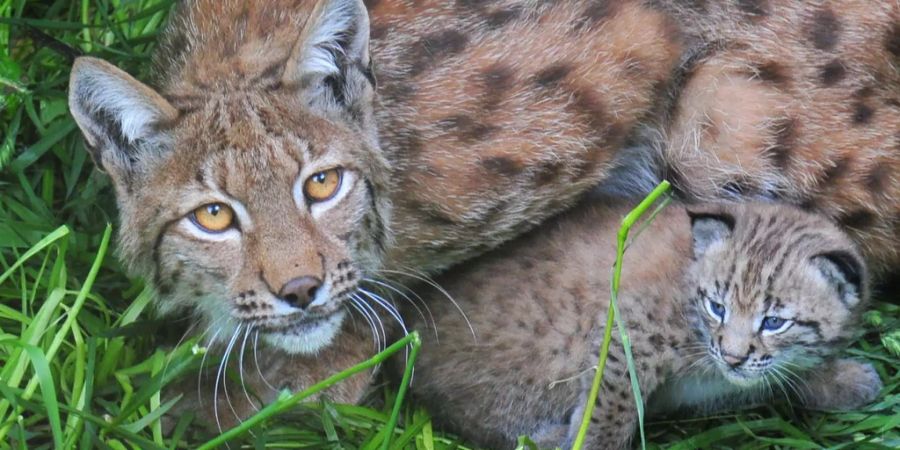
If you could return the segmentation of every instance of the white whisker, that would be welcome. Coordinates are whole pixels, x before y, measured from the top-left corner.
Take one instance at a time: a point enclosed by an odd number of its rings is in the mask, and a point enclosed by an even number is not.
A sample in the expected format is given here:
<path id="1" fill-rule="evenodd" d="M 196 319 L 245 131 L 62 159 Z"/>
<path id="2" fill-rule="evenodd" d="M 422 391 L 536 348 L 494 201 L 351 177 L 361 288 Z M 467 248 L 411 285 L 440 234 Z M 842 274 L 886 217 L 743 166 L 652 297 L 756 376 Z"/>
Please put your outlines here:
<path id="1" fill-rule="evenodd" d="M 371 292 L 361 288 L 357 288 L 359 292 L 366 296 L 384 309 L 396 321 L 403 331 L 404 335 L 405 336 L 409 334 L 407 328 L 403 319 L 400 315 L 395 306 L 391 305 L 387 300 Z"/>
<path id="2" fill-rule="evenodd" d="M 230 353 L 240 331 L 242 325 L 239 324 L 228 344 L 223 357 L 220 361 L 215 381 L 214 390 L 214 414 L 219 432 L 221 433 L 222 429 L 218 414 L 218 395 L 219 381 L 221 378 L 224 391 L 226 402 L 238 420 L 240 420 L 240 418 L 235 411 L 230 401 L 227 390 L 227 381 L 224 372 L 229 359 Z"/>
<path id="3" fill-rule="evenodd" d="M 395 270 L 383 269 L 378 272 L 397 274 L 407 276 L 424 282 L 436 289 L 451 302 L 451 303 L 463 317 L 474 339 L 477 341 L 477 336 L 473 327 L 469 319 L 458 303 L 453 298 L 445 289 L 425 275 L 419 275 L 402 271 Z"/>
<path id="4" fill-rule="evenodd" d="M 351 298 L 354 299 L 359 306 L 367 310 L 371 315 L 373 322 L 377 322 L 378 330 L 380 330 L 378 351 L 382 351 L 386 348 L 387 336 L 383 323 L 380 317 L 371 305 L 370 305 L 363 299 L 355 294 L 351 294 Z"/>
<path id="5" fill-rule="evenodd" d="M 254 334 L 253 349 L 254 360 L 254 364 L 256 368 L 257 373 L 264 384 L 271 390 L 275 392 L 279 391 L 272 385 L 271 385 L 262 373 L 258 359 L 258 339 L 260 331 L 257 329 Z"/>
<path id="6" fill-rule="evenodd" d="M 207 343 L 206 345 L 206 349 L 201 360 L 200 368 L 198 372 L 197 387 L 198 401 L 201 407 L 203 405 L 201 389 L 204 370 L 206 360 L 211 350 L 212 344 L 222 329 L 220 327 L 213 335 Z"/>
<path id="7" fill-rule="evenodd" d="M 254 401 L 251 399 L 246 387 L 243 368 L 244 366 L 244 355 L 248 339 L 253 327 L 252 325 L 248 325 L 244 333 L 244 335 L 239 352 L 239 376 L 241 385 L 244 395 L 253 409 L 258 412 L 259 410 Z"/>
<path id="8" fill-rule="evenodd" d="M 439 345 L 439 337 L 436 322 L 432 312 L 425 301 L 412 290 L 401 284 L 399 285 L 413 294 L 421 303 L 428 315 L 427 319 L 422 310 L 418 305 L 419 304 L 403 292 L 389 283 L 370 278 L 364 278 L 363 281 L 370 282 L 376 284 L 392 291 L 398 294 L 410 304 L 414 307 L 418 314 L 426 324 L 430 323 L 435 335 L 435 340 Z"/>
<path id="9" fill-rule="evenodd" d="M 378 337 L 375 324 L 373 320 L 366 311 L 366 310 L 357 304 L 357 299 L 351 298 L 349 305 L 355 310 L 360 313 L 369 325 L 373 340 L 374 349 L 377 352 L 379 348 L 379 335 Z"/>
<path id="10" fill-rule="evenodd" d="M 358 291 L 367 296 L 389 313 L 400 326 L 405 336 L 409 334 L 406 326 L 402 318 L 396 308 L 383 298 L 373 293 L 358 287 Z M 405 363 L 408 364 L 409 356 L 409 346 L 407 345 L 404 350 L 405 352 Z M 415 372 L 411 373 L 410 384 L 411 382 Z"/>
<path id="11" fill-rule="evenodd" d="M 164 368 L 163 369 L 163 377 L 164 379 L 169 365 L 175 353 L 174 349 L 177 349 L 186 339 L 188 335 L 192 332 L 199 322 L 194 321 L 188 328 L 177 342 L 173 348 L 173 351 L 167 356 Z M 209 327 L 205 331 L 198 336 L 198 341 L 202 339 L 205 334 L 209 331 Z"/>

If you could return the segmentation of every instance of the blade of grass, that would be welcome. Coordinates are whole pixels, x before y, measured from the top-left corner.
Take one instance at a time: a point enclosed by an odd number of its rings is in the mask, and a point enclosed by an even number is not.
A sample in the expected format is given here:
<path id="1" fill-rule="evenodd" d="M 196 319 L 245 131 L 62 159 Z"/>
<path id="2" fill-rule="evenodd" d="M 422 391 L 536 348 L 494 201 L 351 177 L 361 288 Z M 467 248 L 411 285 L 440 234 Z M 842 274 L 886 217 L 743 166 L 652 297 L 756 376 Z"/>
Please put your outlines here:
<path id="1" fill-rule="evenodd" d="M 11 266 L 2 274 L 0 274 L 0 285 L 19 267 L 26 261 L 55 242 L 68 235 L 70 231 L 68 227 L 63 225 L 47 235 L 27 251 Z"/>
<path id="2" fill-rule="evenodd" d="M 108 248 L 111 236 L 112 228 L 108 223 L 92 266 L 82 287 L 82 288 L 68 312 L 65 320 L 56 333 L 46 353 L 47 359 L 53 359 L 57 351 L 62 344 L 65 336 L 69 333 L 75 320 L 89 293 L 97 276 Z M 25 393 L 26 398 L 33 394 L 37 387 L 39 379 L 35 375 L 26 386 Z M 0 443 L 4 440 L 10 427 L 2 427 L 0 430 Z"/>
<path id="3" fill-rule="evenodd" d="M 619 230 L 617 238 L 617 250 L 611 285 L 612 295 L 607 313 L 607 317 L 601 349 L 596 371 L 586 403 L 580 427 L 573 445 L 573 450 L 580 450 L 584 443 L 599 393 L 611 341 L 616 308 L 615 303 L 619 288 L 623 258 L 629 231 L 652 205 L 669 189 L 670 185 L 667 181 L 663 181 L 634 209 L 626 215 Z M 638 403 L 639 426 L 641 430 L 642 447 L 646 447 L 643 425 L 643 405 Z M 629 366 L 629 374 L 632 380 L 632 385 L 638 392 L 635 400 L 637 403 L 640 399 L 639 387 L 634 373 L 633 373 L 633 360 Z M 630 350 L 626 348 L 626 352 L 630 357 Z"/>
<path id="4" fill-rule="evenodd" d="M 298 403 L 335 384 L 354 375 L 384 363 L 389 357 L 408 345 L 412 345 L 413 349 L 410 353 L 410 358 L 407 362 L 407 370 L 411 371 L 411 366 L 414 362 L 413 355 L 417 354 L 417 349 L 422 345 L 418 332 L 414 331 L 371 358 L 336 374 L 300 392 L 290 395 L 284 393 L 274 402 L 265 407 L 256 414 L 237 426 L 198 447 L 198 450 L 209 450 L 224 444 L 233 439 L 247 432 L 255 426 L 289 409 Z"/>
<path id="5" fill-rule="evenodd" d="M 56 390 L 51 371 L 49 366 L 48 359 L 40 348 L 20 341 L 15 339 L 5 339 L 0 342 L 0 346 L 6 345 L 10 345 L 22 348 L 29 357 L 37 379 L 41 388 L 42 398 L 51 427 L 55 448 L 63 448 L 63 438 L 59 407 L 56 395 Z M 0 438 L 0 442 L 4 441 Z"/>

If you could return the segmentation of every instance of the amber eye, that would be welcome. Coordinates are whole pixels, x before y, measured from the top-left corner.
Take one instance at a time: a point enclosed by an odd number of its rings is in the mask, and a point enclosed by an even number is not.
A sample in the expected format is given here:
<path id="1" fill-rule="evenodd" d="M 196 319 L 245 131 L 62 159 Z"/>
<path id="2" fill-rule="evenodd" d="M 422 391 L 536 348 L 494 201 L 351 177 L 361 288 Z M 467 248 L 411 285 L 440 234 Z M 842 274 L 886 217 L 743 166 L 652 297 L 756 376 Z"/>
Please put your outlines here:
<path id="1" fill-rule="evenodd" d="M 306 180 L 304 184 L 304 195 L 312 202 L 320 202 L 328 200 L 334 196 L 340 186 L 342 178 L 342 172 L 340 168 L 333 168 L 327 170 L 315 173 Z"/>
<path id="2" fill-rule="evenodd" d="M 191 216 L 193 222 L 205 231 L 213 233 L 223 232 L 228 229 L 233 225 L 234 217 L 234 211 L 228 206 L 221 203 L 211 203 L 202 206 L 194 210 Z"/>

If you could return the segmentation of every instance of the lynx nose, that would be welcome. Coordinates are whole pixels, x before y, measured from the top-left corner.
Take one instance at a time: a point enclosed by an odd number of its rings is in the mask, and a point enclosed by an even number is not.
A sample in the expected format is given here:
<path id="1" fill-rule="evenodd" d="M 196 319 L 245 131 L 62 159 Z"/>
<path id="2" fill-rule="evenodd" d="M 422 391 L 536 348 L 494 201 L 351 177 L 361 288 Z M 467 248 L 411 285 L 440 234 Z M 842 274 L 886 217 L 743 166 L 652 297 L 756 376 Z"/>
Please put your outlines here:
<path id="1" fill-rule="evenodd" d="M 747 357 L 738 357 L 730 354 L 726 352 L 722 352 L 722 359 L 732 368 L 736 368 L 741 365 L 745 360 L 746 362 Z"/>
<path id="2" fill-rule="evenodd" d="M 321 285 L 321 281 L 317 278 L 312 276 L 303 276 L 288 281 L 280 290 L 279 295 L 284 301 L 297 308 L 305 309 L 314 300 L 316 292 Z"/>

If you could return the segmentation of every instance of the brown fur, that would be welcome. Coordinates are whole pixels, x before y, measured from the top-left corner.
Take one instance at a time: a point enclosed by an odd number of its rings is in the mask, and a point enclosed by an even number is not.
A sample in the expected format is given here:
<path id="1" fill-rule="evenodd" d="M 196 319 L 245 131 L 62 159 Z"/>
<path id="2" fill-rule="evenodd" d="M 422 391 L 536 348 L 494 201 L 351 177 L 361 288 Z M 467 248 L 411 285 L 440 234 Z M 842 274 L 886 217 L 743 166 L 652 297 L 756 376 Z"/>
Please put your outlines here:
<path id="1" fill-rule="evenodd" d="M 96 59 L 80 58 L 73 69 L 69 103 L 94 157 L 115 182 L 121 217 L 119 252 L 133 273 L 149 280 L 159 294 L 161 310 L 197 310 L 203 326 L 228 333 L 251 326 L 296 352 L 311 353 L 329 344 L 362 279 L 386 276 L 385 270 L 441 271 L 507 241 L 573 203 L 579 195 L 608 176 L 616 155 L 637 125 L 661 122 L 663 159 L 681 190 L 692 198 L 760 196 L 808 206 L 840 221 L 857 239 L 877 273 L 897 260 L 896 158 L 897 4 L 886 1 L 845 3 L 723 0 L 702 2 L 569 0 L 560 2 L 371 0 L 365 6 L 354 0 L 194 1 L 184 2 L 173 15 L 157 53 L 154 89 Z M 353 177 L 339 203 L 318 214 L 291 191 L 296 183 L 316 171 L 338 166 Z M 241 203 L 239 236 L 215 241 L 199 236 L 185 217 L 210 200 Z M 307 310 L 280 314 L 282 286 L 300 277 L 317 277 L 328 297 Z M 316 43 L 317 33 L 345 12 L 347 20 L 328 42 Z M 678 67 L 680 58 L 698 48 L 711 48 L 690 66 Z M 674 76 L 688 70 L 684 92 Z"/>
<path id="2" fill-rule="evenodd" d="M 70 107 L 96 162 L 110 174 L 116 188 L 121 217 L 119 252 L 133 273 L 145 277 L 158 292 L 160 309 L 194 311 L 210 339 L 227 342 L 240 333 L 259 332 L 263 340 L 294 353 L 311 354 L 329 345 L 350 306 L 374 316 L 379 308 L 357 289 L 364 278 L 377 278 L 394 269 L 434 272 L 469 258 L 511 238 L 574 202 L 576 197 L 604 177 L 626 135 L 653 107 L 656 92 L 675 67 L 682 46 L 672 20 L 635 0 L 604 9 L 584 0 L 552 3 L 371 1 L 371 45 L 368 15 L 356 0 L 298 1 L 197 0 L 184 2 L 174 11 L 157 52 L 154 88 L 148 87 L 106 63 L 81 57 L 72 69 Z M 321 213 L 294 192 L 295 185 L 316 171 L 341 166 L 349 178 L 343 196 Z M 192 210 L 211 202 L 224 202 L 236 211 L 237 227 L 215 237 L 200 231 L 189 219 Z M 291 279 L 316 277 L 327 296 L 306 309 L 287 309 L 280 293 Z M 359 354 L 339 341 L 326 352 Z M 341 27 L 321 43 L 324 30 Z"/>
<path id="3" fill-rule="evenodd" d="M 686 7 L 687 2 L 666 1 L 682 22 L 714 47 L 691 73 L 670 121 L 664 128 L 663 157 L 676 184 L 692 199 L 765 198 L 791 203 L 825 215 L 840 223 L 860 246 L 875 273 L 881 274 L 900 263 L 899 227 L 900 221 L 900 152 L 900 98 L 899 3 L 891 1 L 813 1 L 771 0 L 744 2 L 715 1 Z"/>
<path id="4" fill-rule="evenodd" d="M 873 399 L 881 385 L 873 368 L 867 364 L 832 357 L 857 331 L 856 321 L 865 304 L 865 274 L 851 241 L 830 222 L 792 208 L 769 205 L 722 205 L 685 208 L 681 206 L 668 207 L 626 250 L 617 308 L 626 323 L 641 389 L 651 415 L 686 406 L 703 411 L 742 408 L 773 396 L 796 395 L 806 406 L 824 409 L 854 408 Z M 426 332 L 412 390 L 440 422 L 472 441 L 493 448 L 510 448 L 518 435 L 529 434 L 543 446 L 569 448 L 580 422 L 604 330 L 619 219 L 628 210 L 585 204 L 501 249 L 437 280 L 457 300 L 471 324 L 444 302 L 433 301 L 436 337 Z M 637 421 L 624 351 L 615 330 L 597 407 L 592 416 L 586 448 L 621 448 L 629 442 Z M 795 320 L 784 333 L 765 335 L 759 330 L 763 315 Z M 721 303 L 729 310 L 722 326 L 705 309 L 708 299 Z M 838 376 L 811 376 L 821 370 Z"/>

